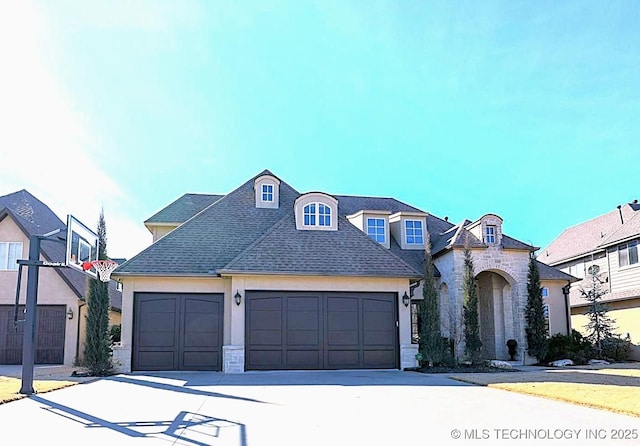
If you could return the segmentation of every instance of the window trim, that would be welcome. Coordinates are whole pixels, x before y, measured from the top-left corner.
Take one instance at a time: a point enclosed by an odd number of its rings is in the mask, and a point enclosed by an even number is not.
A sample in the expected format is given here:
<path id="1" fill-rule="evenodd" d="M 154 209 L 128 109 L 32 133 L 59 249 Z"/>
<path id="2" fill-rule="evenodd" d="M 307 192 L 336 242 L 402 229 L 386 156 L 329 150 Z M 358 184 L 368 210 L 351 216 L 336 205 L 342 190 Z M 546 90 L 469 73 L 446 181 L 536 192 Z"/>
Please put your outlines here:
<path id="1" fill-rule="evenodd" d="M 404 241 L 406 245 L 415 246 L 419 246 L 424 245 L 425 236 L 424 235 L 424 228 L 423 221 L 419 219 L 410 219 L 408 218 L 404 220 Z M 418 223 L 420 227 L 420 235 L 421 241 L 419 242 L 414 241 L 410 242 L 409 239 L 409 233 L 408 222 L 414 223 L 414 227 L 410 229 L 415 233 L 412 236 L 415 238 L 417 238 L 415 231 L 416 230 L 415 223 Z"/>
<path id="2" fill-rule="evenodd" d="M 272 183 L 263 183 L 261 186 L 261 190 L 260 197 L 262 202 L 265 203 L 272 203 L 274 202 L 274 198 L 275 192 L 274 193 L 275 185 Z M 264 190 L 267 189 L 270 188 L 270 190 Z"/>
<path id="3" fill-rule="evenodd" d="M 307 228 L 313 228 L 317 227 L 322 228 L 327 228 L 331 227 L 333 216 L 331 206 L 325 203 L 316 201 L 305 204 L 302 209 L 303 219 L 303 226 Z M 307 223 L 307 218 L 308 216 L 309 223 Z M 313 207 L 313 211 L 309 208 Z M 307 211 L 308 207 L 309 211 Z"/>
<path id="4" fill-rule="evenodd" d="M 18 271 L 18 264 L 15 262 L 23 257 L 24 247 L 23 242 L 14 242 L 8 241 L 6 242 L 0 242 L 0 245 L 5 245 L 6 253 L 3 260 L 4 264 L 4 268 L 1 268 L 0 271 Z M 18 246 L 14 250 L 15 257 L 14 262 L 11 262 L 11 248 L 12 244 Z"/>
<path id="5" fill-rule="evenodd" d="M 497 233 L 497 226 L 495 225 L 487 225 L 485 226 L 484 235 L 484 240 L 486 244 L 490 244 L 492 245 L 496 243 Z"/>
<path id="6" fill-rule="evenodd" d="M 633 267 L 640 263 L 640 259 L 638 255 L 638 241 L 634 240 L 617 246 L 618 255 L 618 264 L 619 268 L 624 268 Z M 635 262 L 631 262 L 630 248 L 634 248 L 635 254 Z M 625 252 L 625 265 L 622 264 L 622 256 Z"/>
<path id="7" fill-rule="evenodd" d="M 366 234 L 373 240 L 381 244 L 385 244 L 387 240 L 385 219 L 376 217 L 366 217 Z M 378 229 L 383 229 L 381 234 L 382 238 L 380 241 L 378 238 L 379 234 Z M 375 222 L 372 227 L 371 222 Z M 372 234 L 371 229 L 374 229 Z"/>
<path id="8" fill-rule="evenodd" d="M 548 297 L 549 295 L 549 291 L 548 287 L 541 287 L 541 296 L 543 299 Z M 545 293 L 546 290 L 546 295 Z"/>

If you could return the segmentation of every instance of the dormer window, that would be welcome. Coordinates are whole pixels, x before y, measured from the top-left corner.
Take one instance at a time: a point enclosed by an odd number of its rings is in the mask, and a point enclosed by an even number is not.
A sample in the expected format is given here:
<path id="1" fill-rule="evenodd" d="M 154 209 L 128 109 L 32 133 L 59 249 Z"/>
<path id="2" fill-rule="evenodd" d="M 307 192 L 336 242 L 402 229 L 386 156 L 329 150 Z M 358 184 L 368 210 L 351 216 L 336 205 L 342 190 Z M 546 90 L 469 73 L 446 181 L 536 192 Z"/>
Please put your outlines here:
<path id="1" fill-rule="evenodd" d="M 407 219 L 405 222 L 405 228 L 406 244 L 411 245 L 420 245 L 424 244 L 423 226 L 421 220 L 411 220 Z"/>
<path id="2" fill-rule="evenodd" d="M 279 208 L 279 186 L 280 182 L 276 177 L 266 174 L 258 177 L 254 180 L 255 204 L 257 208 Z"/>
<path id="3" fill-rule="evenodd" d="M 496 226 L 492 225 L 487 225 L 485 228 L 485 243 L 490 244 L 495 244 L 496 238 Z"/>
<path id="4" fill-rule="evenodd" d="M 295 203 L 296 228 L 300 230 L 337 230 L 337 200 L 329 195 L 323 193 L 316 192 L 303 195 L 298 198 Z"/>
<path id="5" fill-rule="evenodd" d="M 367 226 L 366 230 L 369 237 L 375 241 L 384 244 L 386 240 L 385 227 L 385 220 L 381 218 L 367 218 Z"/>
<path id="6" fill-rule="evenodd" d="M 325 205 L 321 203 L 312 203 L 304 206 L 304 226 L 331 226 L 331 211 L 330 207 Z"/>
<path id="7" fill-rule="evenodd" d="M 274 188 L 273 184 L 263 184 L 262 187 L 262 201 L 265 202 L 273 202 L 274 200 Z"/>

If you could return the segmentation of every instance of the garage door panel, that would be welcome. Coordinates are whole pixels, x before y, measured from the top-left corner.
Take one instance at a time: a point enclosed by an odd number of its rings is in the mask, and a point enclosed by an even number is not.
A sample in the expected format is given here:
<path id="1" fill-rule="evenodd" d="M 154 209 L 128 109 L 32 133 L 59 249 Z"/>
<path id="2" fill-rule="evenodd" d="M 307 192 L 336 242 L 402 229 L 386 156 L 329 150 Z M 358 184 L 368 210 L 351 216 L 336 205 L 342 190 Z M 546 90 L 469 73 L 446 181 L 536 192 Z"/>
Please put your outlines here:
<path id="1" fill-rule="evenodd" d="M 250 362 L 247 364 L 248 368 L 257 370 L 282 369 L 283 367 L 283 352 L 280 350 L 266 350 L 250 349 L 248 356 Z"/>
<path id="2" fill-rule="evenodd" d="M 223 294 L 136 293 L 134 297 L 135 301 L 134 318 L 134 351 L 132 369 L 137 370 L 220 370 L 222 350 L 222 315 Z"/>
<path id="3" fill-rule="evenodd" d="M 360 350 L 329 350 L 327 353 L 327 368 L 333 369 L 346 368 L 360 368 L 361 364 L 360 357 Z"/>
<path id="4" fill-rule="evenodd" d="M 37 305 L 37 326 L 35 364 L 62 364 L 64 360 L 65 333 L 67 320 L 66 313 L 66 305 Z M 20 322 L 14 328 L 14 305 L 0 305 L 0 364 L 9 364 L 20 365 L 22 361 L 24 322 Z M 24 306 L 19 306 L 18 311 L 19 319 L 25 319 Z"/>
<path id="5" fill-rule="evenodd" d="M 318 347 L 320 343 L 319 334 L 317 329 L 313 330 L 291 330 L 287 331 L 287 346 L 311 346 Z"/>
<path id="6" fill-rule="evenodd" d="M 206 369 L 220 369 L 219 356 L 217 351 L 187 351 L 183 353 L 182 363 L 184 364 L 183 369 L 201 370 Z"/>
<path id="7" fill-rule="evenodd" d="M 246 337 L 247 343 L 245 365 L 247 369 L 328 369 L 351 368 L 398 368 L 397 326 L 397 296 L 391 293 L 348 293 L 328 292 L 322 293 L 310 292 L 306 295 L 302 292 L 284 292 L 246 291 Z M 369 348 L 373 350 L 368 359 L 364 357 Z M 266 326 L 273 327 L 273 330 L 258 330 Z M 273 349 L 265 348 L 269 344 Z"/>
<path id="8" fill-rule="evenodd" d="M 395 350 L 391 349 L 387 349 L 385 350 L 364 350 L 363 355 L 364 363 L 365 367 L 372 368 L 388 368 L 388 364 L 395 360 Z"/>
<path id="9" fill-rule="evenodd" d="M 321 360 L 321 354 L 319 350 L 294 350 L 288 349 L 286 355 L 286 365 L 288 369 L 316 369 L 321 368 L 322 361 Z"/>
<path id="10" fill-rule="evenodd" d="M 150 351 L 148 350 L 139 352 L 137 357 L 138 367 L 141 370 L 174 370 L 176 367 L 174 360 L 175 355 L 173 350 L 167 351 Z"/>
<path id="11" fill-rule="evenodd" d="M 327 346 L 359 346 L 359 332 L 355 330 L 332 330 L 327 333 Z"/>
<path id="12" fill-rule="evenodd" d="M 272 310 L 267 311 L 261 310 L 263 311 L 255 311 L 251 319 L 251 323 L 252 329 L 259 330 L 280 330 L 282 327 L 282 310 L 276 310 L 278 311 Z"/>

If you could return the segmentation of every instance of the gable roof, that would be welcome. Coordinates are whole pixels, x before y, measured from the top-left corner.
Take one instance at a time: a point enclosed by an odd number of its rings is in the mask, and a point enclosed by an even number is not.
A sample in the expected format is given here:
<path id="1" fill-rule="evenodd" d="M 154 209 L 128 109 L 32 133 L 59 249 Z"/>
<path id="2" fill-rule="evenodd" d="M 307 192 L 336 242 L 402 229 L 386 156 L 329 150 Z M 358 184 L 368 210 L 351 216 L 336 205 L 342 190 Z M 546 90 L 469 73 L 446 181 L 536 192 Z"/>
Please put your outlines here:
<path id="1" fill-rule="evenodd" d="M 23 232 L 28 237 L 35 235 L 41 235 L 61 228 L 60 240 L 63 240 L 66 233 L 66 226 L 49 207 L 23 188 L 22 190 L 9 194 L 0 197 L 0 221 L 5 218 L 10 217 Z M 87 276 L 81 272 L 72 268 L 59 267 L 55 269 L 62 279 L 70 288 L 78 298 L 83 299 L 88 290 Z M 64 262 L 66 254 L 66 244 L 45 239 L 41 241 L 41 254 L 50 262 Z M 112 308 L 120 310 L 121 306 L 121 294 L 116 288 L 116 283 L 112 281 L 109 287 L 110 301 Z"/>
<path id="2" fill-rule="evenodd" d="M 626 204 L 610 212 L 566 229 L 539 254 L 538 259 L 547 264 L 554 265 L 595 252 L 599 251 L 607 247 L 630 238 L 640 236 L 640 204 L 634 202 Z"/>
<path id="3" fill-rule="evenodd" d="M 180 197 L 170 204 L 146 220 L 144 223 L 182 223 L 223 197 L 225 195 L 187 193 Z"/>
<path id="4" fill-rule="evenodd" d="M 348 222 L 344 216 L 344 211 L 339 211 L 338 231 L 317 231 L 297 230 L 295 225 L 294 202 L 301 194 L 280 179 L 278 208 L 257 208 L 255 204 L 254 179 L 266 174 L 274 176 L 270 171 L 264 171 L 207 207 L 143 251 L 117 268 L 115 275 L 208 275 L 233 272 L 257 272 L 273 274 L 312 274 L 362 276 L 420 277 L 420 273 L 394 254 L 382 247 Z"/>

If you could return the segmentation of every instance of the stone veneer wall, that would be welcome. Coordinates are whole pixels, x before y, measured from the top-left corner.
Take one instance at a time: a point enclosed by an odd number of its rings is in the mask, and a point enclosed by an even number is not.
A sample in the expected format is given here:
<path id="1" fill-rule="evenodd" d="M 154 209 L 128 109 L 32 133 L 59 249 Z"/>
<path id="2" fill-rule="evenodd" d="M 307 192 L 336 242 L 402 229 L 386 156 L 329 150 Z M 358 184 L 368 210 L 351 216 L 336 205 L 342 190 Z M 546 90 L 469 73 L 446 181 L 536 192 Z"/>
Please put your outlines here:
<path id="1" fill-rule="evenodd" d="M 518 356 L 523 362 L 532 363 L 532 359 L 523 354 L 526 343 L 524 332 L 524 314 L 527 296 L 526 290 L 529 259 L 529 252 L 523 251 L 504 250 L 501 246 L 492 246 L 481 250 L 472 250 L 472 256 L 474 263 L 474 271 L 476 275 L 483 271 L 491 271 L 499 274 L 507 280 L 511 286 L 511 295 L 504 298 L 505 317 L 504 322 L 506 339 L 515 339 L 518 343 Z M 449 294 L 455 304 L 455 309 L 448 308 L 450 312 L 455 311 L 457 318 L 462 321 L 463 296 L 462 289 L 464 274 L 464 249 L 457 248 L 433 260 L 441 274 L 440 283 L 447 283 Z M 464 353 L 464 341 L 462 335 L 462 328 L 460 326 L 458 340 L 458 354 L 460 358 Z M 449 305 L 441 301 L 441 305 Z M 506 312 L 510 308 L 510 314 Z"/>

